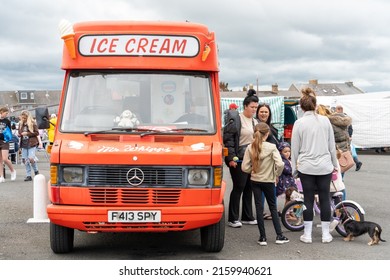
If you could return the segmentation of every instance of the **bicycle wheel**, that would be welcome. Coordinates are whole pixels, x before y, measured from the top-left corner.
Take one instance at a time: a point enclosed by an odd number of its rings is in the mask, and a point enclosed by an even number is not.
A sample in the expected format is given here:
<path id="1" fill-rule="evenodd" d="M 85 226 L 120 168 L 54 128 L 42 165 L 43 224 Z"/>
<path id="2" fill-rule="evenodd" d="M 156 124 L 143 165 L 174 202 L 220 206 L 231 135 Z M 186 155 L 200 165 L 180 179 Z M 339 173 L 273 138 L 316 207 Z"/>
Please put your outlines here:
<path id="1" fill-rule="evenodd" d="M 349 217 L 356 221 L 364 221 L 364 215 L 357 206 L 352 203 L 348 202 L 342 202 L 335 208 L 335 212 L 336 214 L 337 210 L 343 209 L 343 210 L 348 216 Z M 343 224 L 340 222 L 336 228 L 336 230 L 341 236 L 346 237 L 347 235 L 344 228 Z"/>
<path id="2" fill-rule="evenodd" d="M 303 201 L 291 201 L 284 207 L 282 212 L 281 219 L 282 222 L 285 228 L 291 231 L 302 231 L 304 228 L 303 214 L 304 206 Z"/>

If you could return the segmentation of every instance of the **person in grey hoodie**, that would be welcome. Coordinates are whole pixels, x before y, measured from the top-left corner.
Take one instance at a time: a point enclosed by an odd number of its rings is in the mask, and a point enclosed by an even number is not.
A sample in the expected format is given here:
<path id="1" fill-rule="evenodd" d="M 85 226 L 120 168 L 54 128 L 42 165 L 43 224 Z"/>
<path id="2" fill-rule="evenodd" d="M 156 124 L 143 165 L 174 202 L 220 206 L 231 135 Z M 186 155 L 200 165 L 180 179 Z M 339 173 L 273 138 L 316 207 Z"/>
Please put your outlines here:
<path id="1" fill-rule="evenodd" d="M 276 205 L 275 187 L 275 183 L 277 179 L 281 174 L 284 168 L 284 164 L 279 152 L 275 145 L 268 142 L 266 140 L 270 132 L 269 126 L 266 123 L 262 122 L 255 126 L 253 142 L 248 147 L 245 152 L 241 168 L 244 173 L 249 173 L 252 184 L 252 189 L 254 196 L 258 228 L 260 233 L 260 237 L 258 241 L 259 245 L 263 246 L 267 245 L 266 234 L 264 224 L 263 211 L 264 205 L 262 201 L 262 194 L 263 192 L 271 213 L 274 228 L 277 236 L 276 239 L 276 244 L 283 244 L 289 242 L 289 239 L 284 236 L 282 232 Z"/>
<path id="2" fill-rule="evenodd" d="M 313 206 L 316 192 L 318 192 L 320 205 L 320 213 L 322 233 L 322 243 L 330 243 L 333 239 L 330 233 L 330 222 L 331 218 L 330 199 L 330 184 L 333 171 L 338 171 L 335 140 L 333 129 L 328 117 L 320 115 L 315 112 L 317 104 L 316 96 L 314 92 L 311 88 L 302 89 L 302 96 L 300 100 L 300 107 L 304 111 L 304 115 L 295 122 L 292 133 L 291 146 L 291 163 L 294 177 L 298 176 L 302 184 L 304 196 L 304 204 L 306 208 L 303 213 L 304 223 L 304 233 L 299 239 L 305 243 L 312 243 Z"/>

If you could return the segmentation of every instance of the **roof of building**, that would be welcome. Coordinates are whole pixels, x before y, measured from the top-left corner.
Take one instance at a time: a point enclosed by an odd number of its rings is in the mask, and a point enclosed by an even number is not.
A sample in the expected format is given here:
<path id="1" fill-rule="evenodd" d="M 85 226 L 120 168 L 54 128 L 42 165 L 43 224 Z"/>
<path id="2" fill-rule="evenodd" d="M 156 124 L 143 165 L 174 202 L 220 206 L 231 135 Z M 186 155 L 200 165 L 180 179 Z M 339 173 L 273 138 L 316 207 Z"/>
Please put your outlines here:
<path id="1" fill-rule="evenodd" d="M 259 97 L 274 96 L 283 96 L 288 99 L 296 99 L 300 98 L 301 94 L 301 89 L 309 87 L 313 89 L 317 96 L 335 96 L 357 94 L 362 94 L 365 92 L 355 86 L 354 86 L 353 82 L 335 83 L 318 83 L 318 80 L 311 80 L 307 83 L 291 84 L 288 90 L 279 90 L 277 85 L 273 85 L 273 90 L 269 91 L 258 91 L 257 94 Z M 225 98 L 242 97 L 246 96 L 246 91 L 230 91 L 228 92 L 221 92 L 221 97 Z"/>

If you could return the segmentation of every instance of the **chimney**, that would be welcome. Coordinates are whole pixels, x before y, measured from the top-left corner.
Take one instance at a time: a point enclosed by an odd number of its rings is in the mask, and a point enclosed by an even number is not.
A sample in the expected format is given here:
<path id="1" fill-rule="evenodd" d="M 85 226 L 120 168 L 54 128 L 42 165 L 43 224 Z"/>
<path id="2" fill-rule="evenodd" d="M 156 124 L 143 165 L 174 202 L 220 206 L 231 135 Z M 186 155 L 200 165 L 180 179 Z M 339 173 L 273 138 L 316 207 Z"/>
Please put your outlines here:
<path id="1" fill-rule="evenodd" d="M 351 81 L 347 82 L 345 82 L 346 85 L 350 87 L 353 87 L 353 82 Z"/>
<path id="2" fill-rule="evenodd" d="M 277 93 L 278 93 L 278 84 L 276 83 L 272 85 L 272 92 Z"/>
<path id="3" fill-rule="evenodd" d="M 313 80 L 309 80 L 309 85 L 313 86 L 317 86 L 318 84 L 318 80 L 316 79 L 311 79 Z"/>

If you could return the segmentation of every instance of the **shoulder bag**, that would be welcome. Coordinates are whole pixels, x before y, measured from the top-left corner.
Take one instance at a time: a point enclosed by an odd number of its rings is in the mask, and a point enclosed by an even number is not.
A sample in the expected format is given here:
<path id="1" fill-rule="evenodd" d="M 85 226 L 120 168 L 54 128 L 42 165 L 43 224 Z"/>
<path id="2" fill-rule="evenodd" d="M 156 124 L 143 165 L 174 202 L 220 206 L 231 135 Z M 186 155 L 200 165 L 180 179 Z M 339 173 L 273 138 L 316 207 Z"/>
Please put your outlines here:
<path id="1" fill-rule="evenodd" d="M 4 142 L 8 143 L 9 142 L 11 141 L 12 137 L 12 132 L 8 126 L 6 126 L 2 133 L 3 133 L 4 138 Z"/>
<path id="2" fill-rule="evenodd" d="M 341 151 L 341 154 L 339 159 L 338 160 L 340 165 L 341 171 L 341 173 L 344 173 L 354 166 L 354 164 L 355 164 L 351 153 L 349 150 L 344 152 Z"/>

